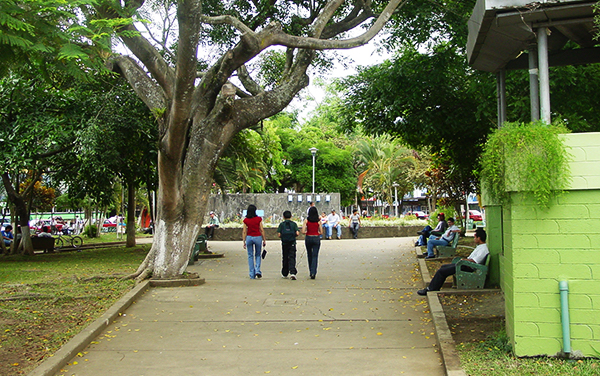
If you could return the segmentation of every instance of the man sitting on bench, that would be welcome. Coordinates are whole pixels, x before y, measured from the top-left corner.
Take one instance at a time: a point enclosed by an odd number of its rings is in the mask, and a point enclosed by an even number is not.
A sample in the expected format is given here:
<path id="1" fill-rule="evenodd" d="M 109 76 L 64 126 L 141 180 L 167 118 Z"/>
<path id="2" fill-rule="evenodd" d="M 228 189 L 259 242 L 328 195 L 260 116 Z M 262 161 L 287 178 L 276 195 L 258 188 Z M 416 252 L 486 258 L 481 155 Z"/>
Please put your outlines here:
<path id="1" fill-rule="evenodd" d="M 439 236 L 432 235 L 427 242 L 427 252 L 422 255 L 428 259 L 435 258 L 434 247 L 440 245 L 447 246 L 451 244 L 454 238 L 460 230 L 455 224 L 454 218 L 449 218 L 447 222 L 449 226 L 442 236 L 438 237 Z"/>
<path id="2" fill-rule="evenodd" d="M 489 253 L 486 241 L 487 236 L 485 230 L 481 229 L 476 229 L 474 237 L 474 241 L 477 246 L 468 257 L 467 260 L 479 264 L 484 264 Z M 453 264 L 445 264 L 441 266 L 435 274 L 428 286 L 424 289 L 418 291 L 418 295 L 426 295 L 428 291 L 439 291 L 445 280 L 448 276 L 456 274 L 456 265 L 452 263 Z M 465 271 L 472 271 L 468 266 L 463 266 L 463 270 L 466 268 L 470 269 Z"/>

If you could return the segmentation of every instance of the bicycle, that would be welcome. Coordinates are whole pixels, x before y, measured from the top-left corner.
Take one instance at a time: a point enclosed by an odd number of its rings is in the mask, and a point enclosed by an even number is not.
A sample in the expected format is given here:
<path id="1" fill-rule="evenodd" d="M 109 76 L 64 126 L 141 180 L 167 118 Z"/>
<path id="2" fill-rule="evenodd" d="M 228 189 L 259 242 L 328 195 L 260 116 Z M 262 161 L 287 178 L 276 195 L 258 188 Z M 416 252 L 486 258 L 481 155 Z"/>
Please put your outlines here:
<path id="1" fill-rule="evenodd" d="M 68 234 L 63 234 L 58 236 L 55 240 L 55 249 L 59 250 L 64 247 L 69 246 L 69 245 L 74 248 L 78 248 L 83 245 L 83 240 L 81 237 Z"/>

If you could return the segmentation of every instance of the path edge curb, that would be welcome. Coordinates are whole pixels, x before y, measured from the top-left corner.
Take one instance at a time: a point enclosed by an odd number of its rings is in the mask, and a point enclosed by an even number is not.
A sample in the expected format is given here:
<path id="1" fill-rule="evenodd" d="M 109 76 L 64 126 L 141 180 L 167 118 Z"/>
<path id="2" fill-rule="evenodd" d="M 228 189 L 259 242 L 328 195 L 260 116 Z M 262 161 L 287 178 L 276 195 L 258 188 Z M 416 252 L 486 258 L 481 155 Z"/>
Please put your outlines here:
<path id="1" fill-rule="evenodd" d="M 467 376 L 466 372 L 462 369 L 453 338 L 448 326 L 445 314 L 438 296 L 437 292 L 431 292 L 427 294 L 428 302 L 434 325 L 438 344 L 446 372 L 446 376 Z M 426 263 L 425 259 L 419 258 L 418 260 L 422 278 L 425 283 L 431 279 Z M 416 247 L 415 252 L 418 255 L 422 253 L 421 247 Z"/>
<path id="2" fill-rule="evenodd" d="M 64 366 L 80 352 L 84 350 L 93 340 L 101 334 L 103 330 L 111 324 L 117 318 L 142 295 L 150 288 L 150 282 L 146 280 L 138 284 L 114 304 L 101 316 L 82 330 L 64 345 L 52 356 L 45 360 L 31 372 L 27 376 L 49 376 L 54 375 L 60 371 Z"/>

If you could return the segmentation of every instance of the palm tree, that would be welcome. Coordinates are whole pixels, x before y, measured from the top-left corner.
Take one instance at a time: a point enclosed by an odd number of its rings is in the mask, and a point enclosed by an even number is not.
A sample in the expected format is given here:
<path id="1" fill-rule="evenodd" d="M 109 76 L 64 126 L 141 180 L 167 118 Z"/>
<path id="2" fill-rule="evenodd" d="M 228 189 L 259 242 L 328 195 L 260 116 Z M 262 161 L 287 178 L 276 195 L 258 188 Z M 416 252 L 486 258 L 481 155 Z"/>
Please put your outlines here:
<path id="1" fill-rule="evenodd" d="M 360 171 L 358 182 L 358 189 L 361 193 L 368 189 L 372 191 L 384 201 L 391 205 L 394 199 L 394 183 L 398 184 L 397 188 L 402 196 L 414 189 L 416 183 L 414 170 L 417 165 L 416 154 L 388 136 L 382 136 L 372 139 L 363 139 L 359 141 L 356 150 L 357 170 Z"/>

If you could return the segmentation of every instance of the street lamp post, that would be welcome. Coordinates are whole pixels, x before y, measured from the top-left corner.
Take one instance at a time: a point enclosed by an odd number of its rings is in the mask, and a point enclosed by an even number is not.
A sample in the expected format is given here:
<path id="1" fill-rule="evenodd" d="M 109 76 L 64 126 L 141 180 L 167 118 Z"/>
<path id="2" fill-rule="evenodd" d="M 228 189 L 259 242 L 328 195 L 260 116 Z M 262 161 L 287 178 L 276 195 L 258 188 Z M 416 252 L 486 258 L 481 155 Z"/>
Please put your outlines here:
<path id="1" fill-rule="evenodd" d="M 317 148 L 313 147 L 309 149 L 312 155 L 312 194 L 316 193 L 315 192 L 315 161 L 316 153 L 318 150 Z"/>
<path id="2" fill-rule="evenodd" d="M 398 183 L 394 182 L 393 185 L 395 192 L 395 199 L 394 204 L 395 212 L 395 216 L 398 217 L 398 209 L 397 192 L 397 188 L 399 185 Z"/>

